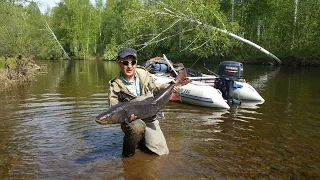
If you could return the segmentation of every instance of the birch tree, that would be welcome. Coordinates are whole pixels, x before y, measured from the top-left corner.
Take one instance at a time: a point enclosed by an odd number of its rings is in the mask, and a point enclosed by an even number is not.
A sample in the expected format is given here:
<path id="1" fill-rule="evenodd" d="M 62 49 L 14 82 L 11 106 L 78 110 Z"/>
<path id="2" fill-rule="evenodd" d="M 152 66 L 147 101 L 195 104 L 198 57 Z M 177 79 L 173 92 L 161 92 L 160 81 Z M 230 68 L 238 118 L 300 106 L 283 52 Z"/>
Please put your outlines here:
<path id="1" fill-rule="evenodd" d="M 53 26 L 55 27 L 55 31 L 57 31 L 57 37 L 62 40 L 65 47 L 73 56 L 86 58 L 88 56 L 94 54 L 96 45 L 96 33 L 98 32 L 98 28 L 97 17 L 95 9 L 89 0 L 64 0 L 59 3 L 58 6 L 53 9 Z"/>
<path id="2" fill-rule="evenodd" d="M 177 0 L 173 1 L 155 3 L 155 5 L 140 9 L 126 11 L 125 15 L 124 31 L 131 37 L 137 37 L 131 39 L 130 43 L 135 45 L 139 50 L 152 49 L 156 52 L 155 46 L 162 50 L 174 52 L 185 52 L 197 55 L 203 57 L 207 57 L 213 55 L 213 44 L 221 51 L 223 51 L 228 47 L 230 42 L 226 35 L 220 33 L 214 30 L 207 29 L 202 25 L 185 21 L 188 19 L 200 20 L 212 25 L 224 28 L 232 25 L 227 22 L 225 17 L 219 10 L 219 1 L 214 0 L 206 1 L 182 1 Z M 181 46 L 177 42 L 181 42 Z"/>
<path id="3" fill-rule="evenodd" d="M 46 31 L 45 27 L 40 10 L 35 2 L 26 3 L 21 5 L 15 1 L 0 1 L 0 55 L 9 55 L 14 56 L 20 54 L 24 56 L 32 56 L 36 58 L 41 58 L 48 57 L 49 52 L 50 53 L 55 55 L 59 55 L 59 48 L 56 47 L 54 42 Z"/>
<path id="4" fill-rule="evenodd" d="M 180 49 L 177 45 L 179 40 L 177 37 L 182 38 L 183 51 L 202 57 L 208 57 L 213 55 L 213 50 L 217 47 L 221 52 L 226 51 L 229 46 L 230 48 L 230 38 L 228 37 L 234 38 L 251 46 L 266 54 L 274 59 L 281 64 L 281 60 L 260 46 L 229 31 L 226 29 L 238 29 L 235 23 L 227 21 L 226 17 L 220 10 L 220 1 L 210 0 L 212 1 L 198 1 L 184 1 L 181 3 L 178 1 L 169 1 L 168 4 L 161 2 L 156 5 L 140 11 L 128 11 L 125 26 L 127 31 L 133 33 L 131 36 L 140 38 L 135 38 L 133 42 L 141 42 L 141 44 L 136 44 L 141 50 L 146 48 L 151 45 L 161 42 L 162 46 L 161 47 L 170 51 L 177 51 Z M 138 20 L 142 25 L 136 25 Z M 177 26 L 178 24 L 182 24 L 182 26 Z"/>

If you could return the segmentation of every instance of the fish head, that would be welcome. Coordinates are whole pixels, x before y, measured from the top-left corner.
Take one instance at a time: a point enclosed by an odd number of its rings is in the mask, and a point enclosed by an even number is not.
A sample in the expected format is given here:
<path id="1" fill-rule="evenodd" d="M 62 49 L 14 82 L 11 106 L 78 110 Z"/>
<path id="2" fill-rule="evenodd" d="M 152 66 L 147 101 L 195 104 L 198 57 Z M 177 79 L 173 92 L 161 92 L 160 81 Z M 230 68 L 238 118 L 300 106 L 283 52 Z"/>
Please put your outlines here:
<path id="1" fill-rule="evenodd" d="M 110 108 L 106 111 L 102 113 L 97 116 L 95 121 L 100 124 L 114 124 L 123 122 L 125 119 L 127 114 L 126 113 L 121 107 L 116 107 L 118 108 Z"/>

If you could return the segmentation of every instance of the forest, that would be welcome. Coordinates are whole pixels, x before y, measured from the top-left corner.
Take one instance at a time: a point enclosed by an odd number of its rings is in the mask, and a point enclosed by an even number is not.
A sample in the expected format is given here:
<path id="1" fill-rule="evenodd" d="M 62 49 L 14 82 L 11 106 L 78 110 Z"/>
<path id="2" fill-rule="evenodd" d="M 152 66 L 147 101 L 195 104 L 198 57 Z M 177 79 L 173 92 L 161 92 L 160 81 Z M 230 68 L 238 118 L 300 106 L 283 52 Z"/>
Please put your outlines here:
<path id="1" fill-rule="evenodd" d="M 45 12 L 41 12 L 39 6 L 36 1 L 24 0 L 0 0 L 0 57 L 13 57 L 19 55 L 36 59 L 87 59 L 114 60 L 118 49 L 124 47 L 132 47 L 138 50 L 139 58 L 142 59 L 167 54 L 179 60 L 200 58 L 209 59 L 230 59 L 250 63 L 277 62 L 263 51 L 266 50 L 279 59 L 286 65 L 311 66 L 319 66 L 320 48 L 320 17 L 319 0 L 300 1 L 296 0 L 179 0 L 96 0 L 94 4 L 87 0 L 62 0 L 52 8 L 48 8 Z M 247 43 L 248 41 L 260 46 L 255 47 Z M 240 40 L 234 37 L 242 38 L 247 41 Z"/>

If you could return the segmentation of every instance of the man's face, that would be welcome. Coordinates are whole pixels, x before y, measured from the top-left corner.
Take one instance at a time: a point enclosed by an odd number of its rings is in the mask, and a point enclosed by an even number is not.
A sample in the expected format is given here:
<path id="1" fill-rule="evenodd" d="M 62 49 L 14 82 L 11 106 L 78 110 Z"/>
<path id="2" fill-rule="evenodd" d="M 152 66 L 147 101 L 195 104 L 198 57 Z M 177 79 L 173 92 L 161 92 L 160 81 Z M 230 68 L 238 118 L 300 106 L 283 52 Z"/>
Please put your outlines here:
<path id="1" fill-rule="evenodd" d="M 136 61 L 135 57 L 131 56 L 127 56 L 118 60 L 118 64 L 122 72 L 123 76 L 127 77 L 131 77 L 134 76 L 136 68 L 137 61 Z"/>

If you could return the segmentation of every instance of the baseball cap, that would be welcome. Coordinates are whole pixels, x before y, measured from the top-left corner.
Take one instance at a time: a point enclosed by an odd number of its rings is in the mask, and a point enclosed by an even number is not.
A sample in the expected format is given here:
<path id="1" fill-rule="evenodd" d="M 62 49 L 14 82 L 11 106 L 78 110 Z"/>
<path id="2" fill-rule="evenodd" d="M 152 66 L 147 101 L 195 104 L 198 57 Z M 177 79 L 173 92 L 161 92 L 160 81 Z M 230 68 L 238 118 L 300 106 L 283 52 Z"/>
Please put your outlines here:
<path id="1" fill-rule="evenodd" d="M 120 50 L 118 54 L 118 58 L 117 56 L 118 59 L 123 58 L 127 56 L 134 56 L 137 60 L 137 53 L 136 55 L 137 51 L 135 49 L 129 48 L 124 48 Z"/>

